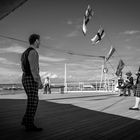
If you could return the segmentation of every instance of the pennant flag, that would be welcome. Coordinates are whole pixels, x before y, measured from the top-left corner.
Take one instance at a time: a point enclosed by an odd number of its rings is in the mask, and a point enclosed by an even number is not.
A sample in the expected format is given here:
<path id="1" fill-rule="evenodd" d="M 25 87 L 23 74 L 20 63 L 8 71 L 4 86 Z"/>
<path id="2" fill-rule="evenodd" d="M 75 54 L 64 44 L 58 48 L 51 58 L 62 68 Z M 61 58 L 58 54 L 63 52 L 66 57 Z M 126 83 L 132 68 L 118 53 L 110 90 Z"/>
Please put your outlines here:
<path id="1" fill-rule="evenodd" d="M 85 18 L 85 25 L 87 25 L 87 24 L 93 15 L 94 13 L 91 7 L 90 6 L 89 4 L 88 6 L 84 16 Z"/>
<path id="2" fill-rule="evenodd" d="M 106 61 L 108 61 L 114 53 L 115 51 L 115 47 L 114 49 L 111 45 L 111 48 L 106 58 Z"/>
<path id="3" fill-rule="evenodd" d="M 122 69 L 123 69 L 125 65 L 123 61 L 123 60 L 120 59 L 119 63 L 117 67 L 116 75 L 118 76 L 122 73 Z"/>
<path id="4" fill-rule="evenodd" d="M 100 42 L 105 35 L 105 33 L 104 29 L 100 28 L 97 33 L 91 40 L 92 44 L 95 45 Z"/>
<path id="5" fill-rule="evenodd" d="M 85 36 L 87 32 L 87 28 L 85 24 L 85 19 L 83 19 L 83 23 L 82 28 L 83 33 Z"/>
<path id="6" fill-rule="evenodd" d="M 85 12 L 85 14 L 83 19 L 83 23 L 82 30 L 84 35 L 86 35 L 87 29 L 87 27 L 86 27 L 89 21 L 93 15 L 94 13 L 91 7 L 90 6 L 89 4 Z"/>

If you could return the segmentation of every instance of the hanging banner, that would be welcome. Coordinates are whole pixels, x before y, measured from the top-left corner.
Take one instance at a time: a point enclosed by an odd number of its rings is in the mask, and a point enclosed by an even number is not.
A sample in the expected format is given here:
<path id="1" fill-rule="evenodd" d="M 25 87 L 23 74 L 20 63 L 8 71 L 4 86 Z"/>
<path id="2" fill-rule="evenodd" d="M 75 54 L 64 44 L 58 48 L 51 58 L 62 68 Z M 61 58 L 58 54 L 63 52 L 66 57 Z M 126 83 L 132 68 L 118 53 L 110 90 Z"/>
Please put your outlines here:
<path id="1" fill-rule="evenodd" d="M 118 76 L 122 73 L 122 69 L 123 69 L 125 65 L 123 61 L 123 60 L 120 59 L 119 63 L 117 67 L 116 74 Z"/>
<path id="2" fill-rule="evenodd" d="M 91 7 L 90 6 L 89 4 L 85 12 L 83 20 L 82 30 L 84 35 L 86 35 L 87 31 L 87 25 L 90 20 L 92 17 L 94 13 Z"/>
<path id="3" fill-rule="evenodd" d="M 116 51 L 114 47 L 113 49 L 112 45 L 111 48 L 106 58 L 106 61 L 108 61 L 114 53 Z"/>
<path id="4" fill-rule="evenodd" d="M 91 39 L 92 45 L 95 45 L 100 42 L 105 35 L 105 33 L 104 29 L 100 28 L 95 36 Z"/>

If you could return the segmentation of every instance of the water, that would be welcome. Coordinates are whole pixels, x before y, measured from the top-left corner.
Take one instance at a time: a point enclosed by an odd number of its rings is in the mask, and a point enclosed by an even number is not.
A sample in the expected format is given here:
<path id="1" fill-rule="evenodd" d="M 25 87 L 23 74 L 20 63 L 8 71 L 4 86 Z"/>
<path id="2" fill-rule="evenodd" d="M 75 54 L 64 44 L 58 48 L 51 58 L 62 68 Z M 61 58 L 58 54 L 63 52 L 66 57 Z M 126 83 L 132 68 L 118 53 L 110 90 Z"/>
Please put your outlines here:
<path id="1" fill-rule="evenodd" d="M 25 94 L 24 90 L 0 90 L 0 95 L 10 95 L 21 94 Z"/>

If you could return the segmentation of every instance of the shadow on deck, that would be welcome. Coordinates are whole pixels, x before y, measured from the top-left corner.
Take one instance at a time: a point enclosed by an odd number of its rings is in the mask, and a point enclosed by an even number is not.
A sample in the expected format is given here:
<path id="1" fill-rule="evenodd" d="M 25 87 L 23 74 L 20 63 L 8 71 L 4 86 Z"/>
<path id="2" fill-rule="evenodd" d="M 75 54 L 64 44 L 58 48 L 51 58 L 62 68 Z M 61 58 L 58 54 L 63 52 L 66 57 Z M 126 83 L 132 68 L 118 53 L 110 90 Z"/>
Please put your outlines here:
<path id="1" fill-rule="evenodd" d="M 24 113 L 26 105 L 26 100 L 20 99 L 21 100 L 11 99 L 13 100 L 7 99 L 1 99 L 0 102 L 0 140 L 12 140 L 10 139 L 17 140 L 71 140 L 101 140 L 110 139 L 117 140 L 121 139 L 126 140 L 132 139 L 137 140 L 140 136 L 139 129 L 140 131 L 140 121 L 133 119 L 115 115 L 105 113 L 97 111 L 91 110 L 86 109 L 74 106 L 70 104 L 62 104 L 54 103 L 47 101 L 40 101 L 37 112 L 35 122 L 36 124 L 44 129 L 42 132 L 25 132 L 23 127 L 20 125 L 22 117 Z"/>

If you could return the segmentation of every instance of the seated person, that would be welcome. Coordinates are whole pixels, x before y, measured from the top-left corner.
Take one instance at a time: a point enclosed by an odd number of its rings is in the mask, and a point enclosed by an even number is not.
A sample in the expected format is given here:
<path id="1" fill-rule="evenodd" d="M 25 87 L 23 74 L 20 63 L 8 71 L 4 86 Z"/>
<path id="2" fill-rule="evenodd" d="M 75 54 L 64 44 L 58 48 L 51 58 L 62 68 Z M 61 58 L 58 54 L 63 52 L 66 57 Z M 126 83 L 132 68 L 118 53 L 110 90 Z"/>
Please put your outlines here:
<path id="1" fill-rule="evenodd" d="M 123 85 L 124 81 L 124 79 L 120 76 L 118 80 L 118 88 L 121 89 Z"/>
<path id="2" fill-rule="evenodd" d="M 118 87 L 117 88 L 119 89 L 120 95 L 121 96 L 125 93 L 123 92 L 124 88 L 124 78 L 123 80 L 122 75 L 120 75 L 118 81 Z"/>

